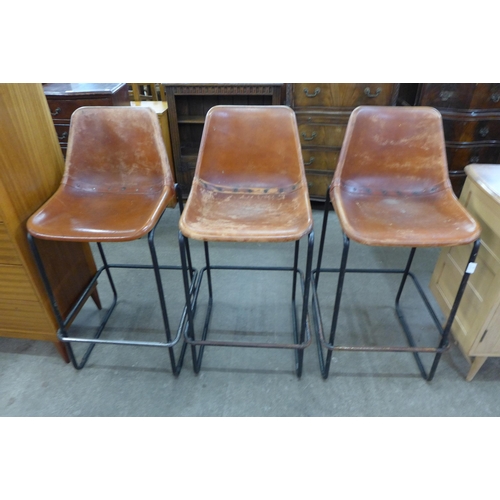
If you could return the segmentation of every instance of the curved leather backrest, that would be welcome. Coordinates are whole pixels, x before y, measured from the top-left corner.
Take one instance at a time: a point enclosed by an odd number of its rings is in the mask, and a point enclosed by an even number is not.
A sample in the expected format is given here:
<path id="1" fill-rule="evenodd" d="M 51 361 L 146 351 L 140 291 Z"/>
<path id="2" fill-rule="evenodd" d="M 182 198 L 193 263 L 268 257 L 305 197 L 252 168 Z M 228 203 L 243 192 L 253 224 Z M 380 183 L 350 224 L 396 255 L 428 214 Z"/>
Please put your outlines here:
<path id="1" fill-rule="evenodd" d="M 350 191 L 371 193 L 382 192 L 419 193 L 432 192 L 451 187 L 448 175 L 444 136 L 441 115 L 436 109 L 428 107 L 396 107 L 362 106 L 355 109 L 350 118 L 334 178 L 334 183 Z"/>
<path id="2" fill-rule="evenodd" d="M 195 175 L 204 182 L 223 187 L 243 189 L 248 188 L 284 188 L 304 181 L 301 151 L 295 116 L 291 108 L 284 106 L 215 106 L 207 113 Z"/>
<path id="3" fill-rule="evenodd" d="M 174 185 L 157 117 L 153 109 L 130 107 L 83 107 L 76 110 L 71 118 L 65 174 L 61 183 L 80 189 L 107 192 L 138 193 L 159 192 L 167 185 Z"/>

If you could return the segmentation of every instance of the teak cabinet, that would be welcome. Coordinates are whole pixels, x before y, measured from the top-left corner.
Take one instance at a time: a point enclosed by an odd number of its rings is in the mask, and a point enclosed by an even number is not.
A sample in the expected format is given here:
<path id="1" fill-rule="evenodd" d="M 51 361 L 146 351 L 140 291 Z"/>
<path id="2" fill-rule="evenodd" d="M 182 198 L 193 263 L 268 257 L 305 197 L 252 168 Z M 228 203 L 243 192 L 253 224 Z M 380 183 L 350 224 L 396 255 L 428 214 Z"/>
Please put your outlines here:
<path id="1" fill-rule="evenodd" d="M 474 377 L 487 358 L 493 356 L 500 356 L 500 165 L 467 165 L 464 170 L 467 176 L 460 198 L 461 202 L 469 212 L 481 225 L 481 245 L 476 262 L 477 266 L 469 280 L 455 320 L 452 326 L 452 333 L 466 359 L 472 364 L 467 377 L 468 382 Z M 444 248 L 441 252 L 432 275 L 430 288 L 445 315 L 448 315 L 466 263 L 471 250 L 471 245 L 451 248 Z"/>
<path id="2" fill-rule="evenodd" d="M 46 83 L 44 86 L 44 92 L 49 104 L 50 111 L 56 130 L 58 139 L 64 156 L 66 155 L 70 120 L 72 113 L 78 108 L 84 106 L 129 106 L 129 100 L 128 87 L 126 83 Z"/>
<path id="3" fill-rule="evenodd" d="M 57 339 L 57 323 L 29 247 L 26 234 L 26 221 L 58 188 L 64 169 L 64 161 L 45 96 L 41 84 L 0 84 L 0 336 L 50 341 L 54 343 L 63 357 L 68 362 L 65 348 Z M 62 315 L 67 315 L 81 291 L 90 281 L 96 270 L 90 247 L 86 244 L 46 242 L 40 241 L 40 248 Z"/>
<path id="4" fill-rule="evenodd" d="M 297 119 L 304 163 L 310 196 L 312 200 L 320 201 L 325 199 L 326 191 L 332 180 L 348 122 L 351 112 L 359 105 L 395 105 L 398 97 L 399 84 L 375 83 L 288 83 L 286 91 L 286 103 L 294 109 Z"/>
<path id="5" fill-rule="evenodd" d="M 182 189 L 183 195 L 187 196 L 190 190 L 196 164 L 206 114 L 210 108 L 216 105 L 277 105 L 282 104 L 282 84 L 186 84 L 164 84 L 165 92 L 168 105 L 168 111 L 171 141 L 176 181 Z"/>
<path id="6" fill-rule="evenodd" d="M 421 84 L 405 84 L 411 95 L 411 85 L 415 86 L 414 99 L 408 98 L 415 105 L 435 107 L 442 114 L 450 179 L 452 183 L 455 193 L 459 196 L 466 178 L 464 167 L 469 164 L 491 164 L 500 163 L 500 84 L 496 83 L 423 83 Z"/>

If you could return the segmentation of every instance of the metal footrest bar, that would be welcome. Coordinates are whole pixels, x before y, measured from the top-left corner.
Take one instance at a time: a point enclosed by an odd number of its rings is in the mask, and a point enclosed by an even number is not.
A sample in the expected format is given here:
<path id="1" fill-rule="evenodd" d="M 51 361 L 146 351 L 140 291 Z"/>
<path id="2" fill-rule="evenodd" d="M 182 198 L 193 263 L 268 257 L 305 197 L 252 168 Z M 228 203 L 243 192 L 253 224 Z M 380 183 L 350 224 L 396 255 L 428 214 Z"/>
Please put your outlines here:
<path id="1" fill-rule="evenodd" d="M 316 334 L 320 368 L 323 378 L 328 377 L 332 351 L 364 351 L 387 352 L 408 352 L 413 354 L 423 378 L 429 382 L 433 379 L 438 363 L 442 354 L 450 349 L 449 334 L 459 305 L 469 277 L 469 264 L 475 261 L 480 245 L 480 240 L 475 241 L 453 305 L 444 328 L 441 324 L 436 314 L 416 276 L 409 271 L 416 248 L 412 248 L 407 265 L 405 269 L 380 269 L 346 268 L 347 254 L 349 246 L 349 240 L 344 233 L 344 249 L 341 268 L 318 268 L 312 272 L 312 299 L 314 328 Z M 341 296 L 343 285 L 343 276 L 348 273 L 402 274 L 403 276 L 396 298 L 395 305 L 397 316 L 407 339 L 409 346 L 340 346 L 334 345 Z M 439 333 L 440 341 L 437 347 L 421 347 L 417 346 L 400 305 L 400 298 L 408 276 L 411 278 Z M 325 338 L 317 291 L 319 272 L 340 273 L 337 289 L 329 343 Z M 419 353 L 428 353 L 435 354 L 434 360 L 430 370 L 427 374 L 420 357 Z M 323 348 L 328 349 L 326 361 L 323 352 Z M 321 262 L 321 254 L 317 262 Z"/>
<path id="2" fill-rule="evenodd" d="M 207 265 L 199 271 L 194 288 L 194 292 L 190 298 L 186 297 L 187 302 L 191 302 L 191 313 L 188 327 L 184 331 L 185 342 L 191 346 L 193 357 L 193 365 L 195 373 L 199 373 L 205 346 L 215 346 L 282 349 L 295 349 L 296 371 L 298 378 L 302 372 L 302 366 L 303 350 L 310 345 L 312 340 L 309 323 L 308 312 L 308 299 L 311 282 L 312 252 L 314 236 L 312 231 L 308 236 L 308 246 L 307 267 L 305 275 L 297 266 L 299 242 L 296 242 L 295 254 L 293 267 L 268 266 L 240 266 L 210 265 L 208 251 L 208 245 L 205 241 L 205 252 Z M 213 304 L 211 274 L 212 270 L 263 271 L 293 272 L 292 309 L 293 335 L 293 343 L 249 342 L 207 340 Z M 208 302 L 202 334 L 199 340 L 195 339 L 193 326 L 199 293 L 203 278 L 207 273 L 208 289 Z M 303 300 L 302 309 L 302 318 L 299 323 L 295 295 L 297 276 L 299 277 Z M 182 259 L 184 251 L 184 245 L 187 240 L 179 231 L 179 239 Z M 197 353 L 196 346 L 200 347 Z"/>
<path id="3" fill-rule="evenodd" d="M 101 243 L 97 244 L 103 263 L 64 319 L 60 311 L 33 236 L 28 233 L 28 240 L 43 282 L 51 303 L 59 328 L 57 333 L 58 339 L 64 343 L 69 357 L 75 369 L 83 369 L 92 351 L 96 344 L 105 344 L 147 347 L 163 347 L 168 348 L 173 374 L 177 376 L 181 370 L 186 348 L 185 342 L 182 348 L 177 363 L 172 347 L 177 344 L 182 335 L 182 331 L 187 327 L 188 323 L 187 307 L 185 305 L 175 338 L 171 338 L 161 278 L 159 270 L 182 270 L 182 266 L 167 266 L 158 264 L 154 242 L 154 236 L 155 228 L 147 235 L 153 264 L 108 264 Z M 118 339 L 99 339 L 109 319 L 117 304 L 118 295 L 110 272 L 110 268 L 133 269 L 149 269 L 154 271 L 158 290 L 166 338 L 166 342 L 153 342 Z M 103 272 L 107 274 L 113 295 L 112 303 L 92 337 L 88 338 L 69 337 L 68 328 L 74 320 L 85 302 L 95 290 L 98 279 Z M 91 344 L 78 362 L 77 361 L 70 343 L 87 343 Z M 189 257 L 190 295 L 194 290 L 194 285 L 197 272 L 191 266 L 191 261 Z"/>

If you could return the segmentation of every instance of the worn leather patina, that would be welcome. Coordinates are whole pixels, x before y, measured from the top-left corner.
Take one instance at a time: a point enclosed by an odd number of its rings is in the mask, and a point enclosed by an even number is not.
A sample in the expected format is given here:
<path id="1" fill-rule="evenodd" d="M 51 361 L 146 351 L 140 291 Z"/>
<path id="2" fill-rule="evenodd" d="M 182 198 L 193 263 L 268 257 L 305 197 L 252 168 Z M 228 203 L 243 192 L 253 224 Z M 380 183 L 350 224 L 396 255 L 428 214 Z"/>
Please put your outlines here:
<path id="1" fill-rule="evenodd" d="M 470 243 L 479 237 L 480 227 L 457 200 L 449 180 L 441 115 L 437 110 L 429 107 L 406 107 L 362 106 L 355 109 L 350 118 L 338 163 L 330 189 L 330 196 L 342 227 L 349 238 L 363 244 L 379 246 L 403 246 L 416 247 L 452 246 Z"/>
<path id="2" fill-rule="evenodd" d="M 308 194 L 295 115 L 291 109 L 285 106 L 215 106 L 207 114 L 191 192 L 180 220 L 180 229 L 186 237 L 200 240 L 215 241 L 244 241 L 273 242 L 298 240 L 312 229 L 312 214 Z"/>
<path id="3" fill-rule="evenodd" d="M 35 238 L 69 241 L 128 241 L 137 239 L 146 234 L 154 227 L 166 207 L 176 203 L 175 190 L 170 168 L 157 117 L 153 110 L 145 107 L 81 107 L 72 114 L 68 147 L 64 175 L 58 190 L 28 221 L 28 230 Z"/>

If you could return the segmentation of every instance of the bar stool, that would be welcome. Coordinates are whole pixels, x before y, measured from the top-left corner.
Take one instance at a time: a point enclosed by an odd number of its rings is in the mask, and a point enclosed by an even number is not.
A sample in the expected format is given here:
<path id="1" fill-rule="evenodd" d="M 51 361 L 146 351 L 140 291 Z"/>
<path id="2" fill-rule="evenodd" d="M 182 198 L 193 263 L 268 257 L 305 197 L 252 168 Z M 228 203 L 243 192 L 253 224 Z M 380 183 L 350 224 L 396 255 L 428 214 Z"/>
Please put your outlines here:
<path id="1" fill-rule="evenodd" d="M 361 106 L 354 110 L 349 120 L 337 167 L 327 193 L 317 265 L 313 275 L 313 313 L 321 372 L 324 379 L 328 377 L 333 351 L 381 351 L 413 353 L 422 376 L 425 380 L 432 380 L 442 353 L 449 349 L 449 332 L 469 276 L 475 268 L 474 262 L 480 245 L 480 227 L 456 199 L 449 181 L 441 115 L 434 108 L 420 107 L 391 107 Z M 397 315 L 408 341 L 409 346 L 342 346 L 334 344 L 344 281 L 346 273 L 397 273 L 403 275 L 395 301 Z M 442 326 L 417 279 L 410 269 L 416 248 L 464 245 L 474 243 L 446 323 Z M 409 275 L 412 279 L 438 330 L 440 338 L 437 347 L 418 347 L 400 305 L 400 298 Z M 411 248 L 405 269 L 380 269 L 346 268 L 350 239 L 365 245 L 407 247 Z M 340 268 L 321 268 L 330 200 L 338 217 L 343 235 L 343 249 Z M 321 272 L 339 273 L 329 340 L 325 340 L 317 291 Z M 427 374 L 419 353 L 434 353 L 433 364 Z M 322 351 L 327 348 L 326 360 Z"/>
<path id="2" fill-rule="evenodd" d="M 179 341 L 186 316 L 184 311 L 177 334 L 173 337 L 170 329 L 160 269 L 180 269 L 180 266 L 159 266 L 154 240 L 155 229 L 165 209 L 176 205 L 176 193 L 157 117 L 153 110 L 146 108 L 120 107 L 81 107 L 73 113 L 70 124 L 68 147 L 64 175 L 57 191 L 27 222 L 29 242 L 59 325 L 58 337 L 64 342 L 70 359 L 77 370 L 83 368 L 96 344 L 112 344 L 163 347 L 168 349 L 172 371 L 176 376 L 180 371 L 186 346 L 183 346 L 178 362 L 172 347 Z M 140 340 L 128 340 L 100 339 L 101 335 L 117 303 L 117 291 L 111 275 L 111 268 L 140 269 L 151 269 L 154 273 L 162 317 L 165 341 L 152 342 Z M 103 263 L 69 313 L 63 317 L 54 295 L 49 278 L 38 248 L 37 240 L 96 243 Z M 92 338 L 71 337 L 67 330 L 90 295 L 96 297 L 97 280 L 103 272 L 107 275 L 113 295 L 112 303 Z M 147 235 L 152 264 L 108 264 L 102 243 L 134 241 Z M 90 343 L 81 359 L 77 361 L 71 343 Z M 188 271 L 190 280 L 194 278 L 188 247 Z M 182 211 L 182 197 L 178 196 Z"/>
<path id="3" fill-rule="evenodd" d="M 195 374 L 200 370 L 204 348 L 208 346 L 229 346 L 295 349 L 295 368 L 297 376 L 301 377 L 303 350 L 310 344 L 311 338 L 307 322 L 307 309 L 312 265 L 313 233 L 312 215 L 305 176 L 295 115 L 287 106 L 215 106 L 207 113 L 192 187 L 179 223 L 179 240 L 183 267 L 186 302 L 192 306 L 188 310 L 188 328 L 184 331 L 185 339 L 191 346 Z M 292 343 L 215 340 L 207 339 L 212 308 L 212 272 L 222 270 L 258 270 L 267 272 L 284 271 L 293 273 L 292 293 L 293 339 Z M 209 255 L 208 242 L 243 242 L 266 243 L 295 242 L 294 262 L 291 267 L 211 265 Z M 204 242 L 206 266 L 199 271 L 191 300 L 187 266 L 184 249 L 189 237 Z M 201 281 L 206 274 L 208 290 L 208 305 L 202 336 L 195 337 L 194 320 Z M 305 276 L 298 268 L 299 242 L 307 235 L 308 244 Z M 299 276 L 302 287 L 302 312 L 299 318 L 296 305 L 296 290 Z"/>

